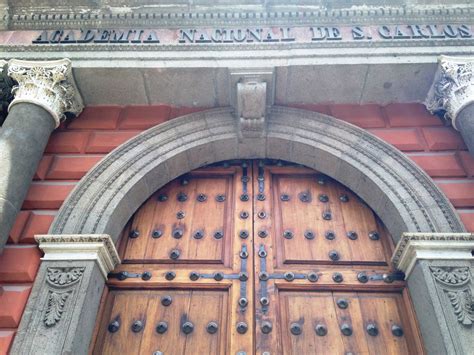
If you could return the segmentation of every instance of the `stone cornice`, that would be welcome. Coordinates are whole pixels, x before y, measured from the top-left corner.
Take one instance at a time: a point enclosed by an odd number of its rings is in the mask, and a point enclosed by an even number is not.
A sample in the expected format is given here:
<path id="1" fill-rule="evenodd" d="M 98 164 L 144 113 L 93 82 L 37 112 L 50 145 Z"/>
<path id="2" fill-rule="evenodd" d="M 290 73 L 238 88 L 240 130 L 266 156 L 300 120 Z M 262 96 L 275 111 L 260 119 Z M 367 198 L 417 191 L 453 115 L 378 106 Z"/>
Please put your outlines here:
<path id="1" fill-rule="evenodd" d="M 383 5 L 370 7 L 366 6 L 336 9 L 318 8 L 309 8 L 305 10 L 294 11 L 290 9 L 270 11 L 259 9 L 236 11 L 224 10 L 219 12 L 211 11 L 200 11 L 190 12 L 178 11 L 174 12 L 160 11 L 152 8 L 135 11 L 121 12 L 114 12 L 106 8 L 100 10 L 83 8 L 81 12 L 72 12 L 65 8 L 50 9 L 39 8 L 4 16 L 3 21 L 9 23 L 9 29 L 48 29 L 90 28 L 123 27 L 168 27 L 209 25 L 214 26 L 241 26 L 246 25 L 273 26 L 290 24 L 295 25 L 317 24 L 321 25 L 330 24 L 390 24 L 420 22 L 434 23 L 439 22 L 446 22 L 455 23 L 472 21 L 474 14 L 474 8 L 468 5 L 464 6 L 395 6 L 389 7 Z"/>
<path id="2" fill-rule="evenodd" d="M 9 58 L 27 53 L 36 53 L 29 57 L 44 58 L 44 53 L 51 53 L 56 57 L 65 51 L 73 53 L 80 52 L 80 59 L 89 58 L 97 59 L 97 52 L 116 52 L 118 57 L 127 52 L 141 52 L 146 53 L 159 52 L 161 58 L 165 52 L 200 52 L 205 57 L 222 57 L 220 53 L 225 52 L 248 51 L 266 51 L 278 53 L 278 58 L 285 54 L 281 50 L 306 50 L 311 51 L 328 49 L 341 50 L 341 56 L 351 57 L 344 49 L 349 48 L 356 50 L 363 50 L 364 57 L 367 57 L 367 48 L 378 48 L 382 49 L 373 55 L 393 57 L 395 49 L 397 57 L 405 55 L 400 49 L 411 51 L 406 55 L 439 55 L 446 52 L 453 55 L 461 53 L 471 53 L 474 46 L 474 37 L 466 39 L 451 39 L 437 40 L 429 39 L 364 42 L 346 41 L 298 43 L 244 43 L 222 44 L 218 43 L 208 44 L 188 44 L 184 45 L 178 44 L 109 44 L 44 44 L 40 45 L 30 44 L 0 44 L 0 53 L 2 57 Z M 176 60 L 176 54 L 172 53 L 169 57 Z M 298 56 L 299 53 L 291 53 L 291 57 Z M 110 62 L 110 58 L 107 54 L 104 59 Z M 156 57 L 150 58 L 156 61 Z M 70 57 L 75 56 L 71 53 Z"/>
<path id="3" fill-rule="evenodd" d="M 39 243 L 39 247 L 45 254 L 42 260 L 72 260 L 92 260 L 96 261 L 104 277 L 107 278 L 108 273 L 114 269 L 116 265 L 120 264 L 120 259 L 116 249 L 110 236 L 103 234 L 96 234 L 94 235 L 39 235 L 35 236 L 35 240 Z"/>
<path id="4" fill-rule="evenodd" d="M 79 92 L 76 86 L 72 73 L 71 60 L 65 59 L 50 61 L 30 61 L 11 59 L 8 64 L 8 76 L 15 80 L 16 84 L 12 90 L 14 98 L 9 107 L 22 102 L 32 103 L 40 106 L 50 113 L 55 121 L 57 128 L 61 122 L 66 119 L 66 114 L 71 114 L 77 116 L 82 110 L 84 106 Z"/>
<path id="5" fill-rule="evenodd" d="M 404 272 L 407 278 L 413 269 L 417 260 L 423 259 L 428 260 L 474 260 L 472 253 L 474 246 L 474 234 L 468 233 L 404 233 L 399 241 L 392 257 L 392 263 L 400 270 Z"/>
<path id="6" fill-rule="evenodd" d="M 432 85 L 425 102 L 427 109 L 434 114 L 441 114 L 447 119 L 452 121 L 452 125 L 457 129 L 456 124 L 456 117 L 463 108 L 474 102 L 474 57 L 455 57 L 441 56 L 439 59 L 439 66 Z"/>

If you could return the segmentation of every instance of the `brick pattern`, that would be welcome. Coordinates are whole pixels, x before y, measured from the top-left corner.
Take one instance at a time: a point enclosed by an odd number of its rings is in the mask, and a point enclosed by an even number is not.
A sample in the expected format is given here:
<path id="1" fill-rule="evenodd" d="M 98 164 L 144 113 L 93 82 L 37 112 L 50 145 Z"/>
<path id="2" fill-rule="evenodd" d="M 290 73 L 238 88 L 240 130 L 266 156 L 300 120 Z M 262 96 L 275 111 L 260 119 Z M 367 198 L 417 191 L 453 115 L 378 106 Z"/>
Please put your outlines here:
<path id="1" fill-rule="evenodd" d="M 46 233 L 63 201 L 81 178 L 111 150 L 144 130 L 173 118 L 199 111 L 206 108 L 179 108 L 166 105 L 150 106 L 111 106 L 87 107 L 78 118 L 63 124 L 52 135 L 20 214 L 10 235 L 9 243 L 0 257 L 0 293 L 0 302 L 8 307 L 0 307 L 0 354 L 7 353 L 22 313 L 39 265 L 41 255 L 34 242 L 34 235 Z M 429 175 L 433 178 L 458 210 L 461 218 L 469 231 L 474 232 L 474 158 L 470 156 L 458 132 L 449 127 L 444 127 L 439 119 L 430 115 L 421 104 L 391 104 L 383 107 L 376 105 L 346 105 L 294 104 L 292 107 L 318 112 L 332 116 L 368 130 L 404 152 Z"/>

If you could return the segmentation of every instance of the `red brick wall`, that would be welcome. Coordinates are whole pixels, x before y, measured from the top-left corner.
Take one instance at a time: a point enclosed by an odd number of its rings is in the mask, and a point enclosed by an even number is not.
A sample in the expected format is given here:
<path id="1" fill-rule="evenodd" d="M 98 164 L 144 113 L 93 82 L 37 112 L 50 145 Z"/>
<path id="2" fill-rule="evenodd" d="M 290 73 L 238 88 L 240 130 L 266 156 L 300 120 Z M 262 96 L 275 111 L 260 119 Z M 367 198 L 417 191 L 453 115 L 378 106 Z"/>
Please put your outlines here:
<path id="1" fill-rule="evenodd" d="M 46 233 L 57 211 L 68 194 L 85 173 L 106 154 L 122 143 L 140 132 L 165 121 L 198 110 L 161 105 L 157 106 L 132 106 L 128 107 L 112 106 L 89 107 L 76 119 L 64 125 L 53 133 L 16 223 L 10 235 L 9 243 L 0 258 L 0 353 L 6 353 L 18 325 L 40 262 L 40 254 L 32 237 L 36 234 Z M 392 144 L 405 153 L 432 177 L 449 198 L 458 211 L 469 231 L 474 232 L 474 160 L 467 152 L 461 137 L 454 129 L 443 126 L 440 120 L 432 116 L 420 104 L 392 104 L 384 107 L 373 105 L 297 105 L 297 107 L 332 115 L 365 129 Z"/>

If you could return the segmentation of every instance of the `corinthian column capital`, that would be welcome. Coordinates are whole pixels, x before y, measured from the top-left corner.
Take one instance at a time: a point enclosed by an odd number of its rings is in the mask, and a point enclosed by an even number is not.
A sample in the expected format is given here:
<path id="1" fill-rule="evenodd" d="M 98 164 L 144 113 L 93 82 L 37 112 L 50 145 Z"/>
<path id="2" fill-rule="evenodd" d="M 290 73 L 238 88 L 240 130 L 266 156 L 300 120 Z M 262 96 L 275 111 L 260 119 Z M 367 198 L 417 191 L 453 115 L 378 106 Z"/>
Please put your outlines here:
<path id="1" fill-rule="evenodd" d="M 474 101 L 474 57 L 465 58 L 442 56 L 439 59 L 439 66 L 433 83 L 428 93 L 425 105 L 430 112 L 434 114 L 443 114 L 445 118 L 450 119 L 454 128 L 459 129 L 456 124 L 456 119 L 461 110 Z"/>
<path id="2" fill-rule="evenodd" d="M 19 103 L 31 103 L 40 106 L 50 113 L 55 121 L 56 127 L 66 118 L 66 114 L 78 115 L 83 110 L 83 102 L 74 80 L 72 73 L 71 61 L 68 59 L 64 59 L 53 61 L 28 61 L 13 59 L 8 62 L 8 75 L 17 82 L 12 91 L 14 98 L 9 107 Z"/>

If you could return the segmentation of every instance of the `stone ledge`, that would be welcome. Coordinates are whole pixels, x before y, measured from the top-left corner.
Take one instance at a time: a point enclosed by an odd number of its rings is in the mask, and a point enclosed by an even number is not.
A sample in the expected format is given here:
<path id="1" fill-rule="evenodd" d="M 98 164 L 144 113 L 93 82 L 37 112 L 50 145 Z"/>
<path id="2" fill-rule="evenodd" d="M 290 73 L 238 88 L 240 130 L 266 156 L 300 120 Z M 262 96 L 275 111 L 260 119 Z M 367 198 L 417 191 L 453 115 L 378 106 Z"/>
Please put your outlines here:
<path id="1" fill-rule="evenodd" d="M 474 249 L 474 234 L 470 233 L 404 233 L 397 245 L 392 258 L 392 262 L 399 270 L 403 271 L 408 278 L 416 263 L 419 259 L 430 260 L 474 260 L 474 256 L 472 252 Z"/>
<path id="2" fill-rule="evenodd" d="M 89 260 L 96 261 L 105 279 L 107 278 L 108 273 L 114 269 L 116 265 L 121 262 L 116 249 L 110 236 L 105 234 L 97 234 L 95 235 L 39 235 L 35 236 L 35 240 L 39 243 L 39 247 L 45 254 L 42 260 L 56 261 L 61 260 Z"/>

